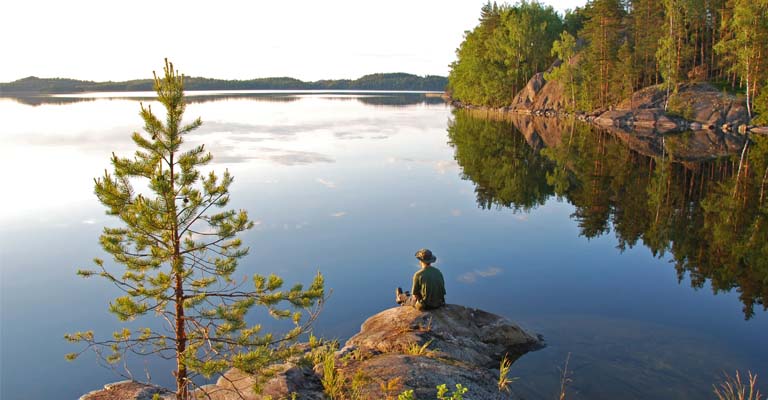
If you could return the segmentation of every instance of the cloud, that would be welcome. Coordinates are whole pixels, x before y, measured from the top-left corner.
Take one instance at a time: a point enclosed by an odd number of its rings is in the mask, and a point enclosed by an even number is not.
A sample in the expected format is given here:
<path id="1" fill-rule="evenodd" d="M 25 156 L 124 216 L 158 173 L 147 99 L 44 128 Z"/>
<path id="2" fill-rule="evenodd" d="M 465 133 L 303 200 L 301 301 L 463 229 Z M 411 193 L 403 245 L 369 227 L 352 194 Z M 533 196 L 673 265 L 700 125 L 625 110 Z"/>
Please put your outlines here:
<path id="1" fill-rule="evenodd" d="M 339 211 L 341 212 L 337 212 L 330 215 L 332 217 L 338 218 L 347 215 L 347 212 L 343 211 Z"/>
<path id="2" fill-rule="evenodd" d="M 275 163 L 287 166 L 304 165 L 318 163 L 332 163 L 336 161 L 333 158 L 319 153 L 299 151 L 284 151 L 284 154 L 273 155 L 265 158 Z"/>
<path id="3" fill-rule="evenodd" d="M 474 270 L 460 275 L 457 279 L 460 282 L 469 284 L 474 283 L 479 279 L 493 277 L 499 275 L 504 271 L 498 267 L 490 267 L 483 270 Z"/>
<path id="4" fill-rule="evenodd" d="M 528 221 L 529 217 L 529 215 L 527 214 L 516 214 L 512 217 L 515 219 L 521 221 Z"/>
<path id="5" fill-rule="evenodd" d="M 458 163 L 454 160 L 428 160 L 424 159 L 404 158 L 389 157 L 386 161 L 389 163 L 394 164 L 405 163 L 421 165 L 430 165 L 437 173 L 442 174 L 446 174 L 448 171 L 458 169 Z"/>
<path id="6" fill-rule="evenodd" d="M 434 168 L 438 173 L 443 175 L 450 170 L 457 169 L 459 164 L 454 160 L 440 160 L 433 163 Z"/>
<path id="7" fill-rule="evenodd" d="M 451 215 L 455 217 L 458 217 L 462 215 L 462 214 L 461 210 L 456 209 L 452 209 L 450 212 Z"/>
<path id="8" fill-rule="evenodd" d="M 285 230 L 293 230 L 291 229 L 299 230 L 303 229 L 308 226 L 309 226 L 309 222 L 305 221 L 301 222 L 292 224 L 286 223 L 282 224 L 282 229 Z"/>
<path id="9" fill-rule="evenodd" d="M 87 219 L 82 221 L 82 224 L 91 225 L 93 225 L 97 222 L 93 219 Z"/>
<path id="10" fill-rule="evenodd" d="M 387 139 L 393 135 L 397 134 L 398 130 L 394 127 L 390 127 L 378 120 L 369 118 L 367 119 L 361 119 L 350 121 L 350 124 L 340 125 L 332 127 L 333 134 L 336 138 L 344 140 L 359 139 Z"/>
<path id="11" fill-rule="evenodd" d="M 219 155 L 214 155 L 213 163 L 240 163 L 252 160 L 263 160 L 270 161 L 274 163 L 287 166 L 304 165 L 316 163 L 332 163 L 336 161 L 328 156 L 320 153 L 303 151 L 261 147 L 248 150 L 247 154 L 241 153 L 241 149 L 235 146 L 222 146 L 214 150 Z"/>
<path id="12" fill-rule="evenodd" d="M 404 158 L 388 157 L 387 160 L 388 163 L 410 162 L 416 162 L 417 160 L 410 158 Z"/>
<path id="13" fill-rule="evenodd" d="M 229 138 L 239 142 L 258 142 L 270 140 L 281 141 L 288 141 L 295 140 L 298 134 L 326 129 L 329 124 L 320 122 L 299 124 L 287 124 L 283 125 L 271 124 L 254 124 L 233 122 L 217 121 L 204 121 L 202 126 L 195 131 L 199 134 L 216 134 L 217 137 L 225 133 Z"/>
<path id="14" fill-rule="evenodd" d="M 321 184 L 321 185 L 325 186 L 330 189 L 334 189 L 337 187 L 335 182 L 326 180 L 321 178 L 317 178 L 316 181 L 316 182 Z"/>

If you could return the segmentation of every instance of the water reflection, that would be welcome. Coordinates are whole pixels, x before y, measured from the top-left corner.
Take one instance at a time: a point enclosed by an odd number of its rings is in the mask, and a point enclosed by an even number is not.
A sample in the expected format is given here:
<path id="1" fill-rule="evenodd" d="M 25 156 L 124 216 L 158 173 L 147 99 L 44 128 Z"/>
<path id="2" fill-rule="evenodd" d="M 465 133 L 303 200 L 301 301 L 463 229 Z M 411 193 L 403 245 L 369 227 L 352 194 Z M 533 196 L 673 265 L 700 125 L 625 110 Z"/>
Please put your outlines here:
<path id="1" fill-rule="evenodd" d="M 700 244 L 706 221 L 702 200 L 734 175 L 734 159 L 703 163 L 671 162 L 674 140 L 699 140 L 678 135 L 645 147 L 665 150 L 626 149 L 617 133 L 597 134 L 553 118 L 521 121 L 495 123 L 451 114 L 446 105 L 372 106 L 349 96 L 302 94 L 298 101 L 252 101 L 247 98 L 191 104 L 186 115 L 203 117 L 204 125 L 187 139 L 190 146 L 204 144 L 214 155 L 214 171 L 230 170 L 235 177 L 232 207 L 249 209 L 258 225 L 243 238 L 253 251 L 238 271 L 245 275 L 274 272 L 297 283 L 322 270 L 333 293 L 316 327 L 319 336 L 344 340 L 356 332 L 367 317 L 392 306 L 391 289 L 409 279 L 416 267 L 412 248 L 428 247 L 438 251 L 451 302 L 502 314 L 545 336 L 550 346 L 517 360 L 511 372 L 521 399 L 549 399 L 559 385 L 558 368 L 570 351 L 574 371 L 573 398 L 662 399 L 707 398 L 722 371 L 748 370 L 767 376 L 765 336 L 768 313 L 758 313 L 745 323 L 736 294 L 714 296 L 688 287 L 699 271 L 684 270 L 686 284 L 677 285 L 675 271 L 666 261 L 673 256 L 695 254 L 676 249 L 684 243 Z M 92 328 L 102 335 L 123 327 L 106 310 L 106 302 L 119 294 L 101 282 L 77 279 L 74 271 L 102 252 L 96 240 L 103 226 L 113 223 L 92 194 L 93 177 L 109 166 L 109 153 L 128 156 L 135 150 L 129 133 L 141 128 L 136 99 L 101 99 L 79 103 L 30 107 L 0 98 L 0 115 L 4 115 L 0 156 L 0 180 L 25 195 L 7 197 L 0 212 L 0 361 L 16 366 L 0 370 L 0 399 L 73 398 L 119 378 L 87 357 L 67 365 L 62 355 L 74 350 L 62 338 L 62 333 Z M 738 289 L 764 300 L 756 263 L 721 276 L 696 263 L 707 286 Z M 173 385 L 168 365 L 157 359 L 133 369 L 139 379 L 146 368 L 156 384 Z M 750 201 L 761 194 L 755 176 L 737 195 Z M 30 369 L 46 376 L 46 385 L 28 385 Z M 271 332 L 282 329 L 255 315 L 253 321 Z M 750 175 L 765 171 L 754 160 L 748 168 Z M 664 248 L 665 258 L 653 257 L 650 248 Z M 738 249 L 726 248 L 721 257 L 732 257 Z M 651 203 L 650 189 L 664 202 Z M 723 196 L 733 195 L 732 187 L 724 187 Z M 515 169 L 504 166 L 515 156 Z M 642 242 L 660 238 L 652 247 Z M 751 220 L 746 213 L 736 223 Z M 722 268 L 710 258 L 711 268 Z"/>
<path id="2" fill-rule="evenodd" d="M 325 93 L 326 99 L 356 101 L 367 105 L 399 107 L 422 104 L 432 105 L 445 103 L 442 98 L 433 94 L 403 92 L 399 93 L 366 93 L 351 91 L 347 92 L 331 92 Z M 152 101 L 156 99 L 153 92 L 131 92 L 127 93 L 115 92 L 113 93 L 98 93 L 71 95 L 39 95 L 17 96 L 0 96 L 1 97 L 10 99 L 18 103 L 31 106 L 52 105 L 63 105 L 94 101 L 98 99 L 121 100 L 129 99 L 139 101 Z M 231 91 L 218 94 L 197 94 L 193 93 L 184 98 L 188 104 L 197 104 L 229 100 L 244 100 L 258 102 L 295 102 L 308 95 L 319 97 L 314 92 L 264 93 L 245 92 L 241 93 L 232 93 Z"/>
<path id="3" fill-rule="evenodd" d="M 571 218 L 577 221 L 580 235 L 590 239 L 614 232 L 621 252 L 642 242 L 657 258 L 671 253 L 680 282 L 688 275 L 693 287 L 702 288 L 708 280 L 715 292 L 738 291 L 746 319 L 753 317 L 756 308 L 766 310 L 768 294 L 768 202 L 766 194 L 768 175 L 768 137 L 755 137 L 737 179 L 739 156 L 715 157 L 741 148 L 741 138 L 700 132 L 661 137 L 655 135 L 597 130 L 581 122 L 517 116 L 508 120 L 466 111 L 455 111 L 448 133 L 464 178 L 474 182 L 477 202 L 481 208 L 502 207 L 524 212 L 541 205 L 552 195 L 564 199 L 576 207 Z M 718 146 L 706 145 L 715 142 Z"/>

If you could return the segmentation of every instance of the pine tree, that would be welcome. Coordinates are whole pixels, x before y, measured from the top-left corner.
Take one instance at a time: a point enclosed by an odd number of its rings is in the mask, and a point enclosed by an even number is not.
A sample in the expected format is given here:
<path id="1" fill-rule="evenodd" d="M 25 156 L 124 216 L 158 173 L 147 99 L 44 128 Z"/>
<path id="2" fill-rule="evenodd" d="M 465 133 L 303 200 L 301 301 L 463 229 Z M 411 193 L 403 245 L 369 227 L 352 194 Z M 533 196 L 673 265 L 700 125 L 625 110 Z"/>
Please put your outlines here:
<path id="1" fill-rule="evenodd" d="M 725 59 L 730 61 L 730 71 L 736 74 L 745 82 L 746 104 L 750 119 L 752 115 L 752 102 L 758 94 L 759 83 L 768 78 L 768 69 L 765 65 L 765 59 L 768 55 L 768 0 L 734 0 L 731 4 L 733 13 L 732 18 L 726 21 L 724 28 L 730 31 L 732 35 L 720 41 L 714 49 L 719 53 L 725 55 Z"/>
<path id="2" fill-rule="evenodd" d="M 656 54 L 661 36 L 664 19 L 663 6 L 661 0 L 631 0 L 632 8 L 631 18 L 632 24 L 632 32 L 634 39 L 634 58 L 639 68 L 637 69 L 639 81 L 642 86 L 648 86 L 658 83 L 659 73 L 659 69 L 656 60 Z"/>
<path id="3" fill-rule="evenodd" d="M 146 134 L 134 133 L 131 138 L 139 148 L 132 159 L 112 156 L 111 161 L 114 171 L 95 179 L 95 193 L 110 215 L 117 216 L 122 223 L 121 227 L 105 227 L 100 239 L 101 247 L 125 268 L 121 273 L 99 258 L 94 260 L 98 270 L 79 270 L 82 277 L 101 276 L 125 293 L 110 303 L 109 309 L 121 321 L 129 321 L 151 314 L 161 317 L 166 328 L 121 329 L 108 340 L 97 340 L 92 331 L 80 332 L 64 336 L 69 340 L 87 345 L 80 352 L 68 354 L 67 359 L 73 359 L 88 349 L 93 349 L 109 363 L 119 362 L 129 352 L 144 355 L 153 354 L 176 360 L 177 399 L 188 399 L 195 384 L 193 378 L 198 375 L 209 377 L 235 367 L 249 373 L 258 374 L 274 363 L 295 352 L 294 340 L 313 322 L 324 294 L 323 278 L 319 273 L 306 291 L 300 284 L 282 291 L 283 280 L 274 274 L 267 277 L 257 274 L 252 279 L 253 286 L 249 291 L 245 282 L 232 279 L 239 260 L 249 252 L 236 235 L 254 226 L 244 210 L 213 211 L 227 206 L 233 177 L 226 170 L 220 179 L 213 171 L 204 176 L 199 169 L 213 159 L 202 145 L 183 151 L 184 137 L 202 124 L 199 118 L 188 124 L 182 124 L 184 109 L 183 76 L 166 60 L 163 77 L 155 76 L 154 85 L 159 101 L 167 110 L 164 124 L 149 106 L 140 106 Z M 259 325 L 251 326 L 246 321 L 254 305 L 264 306 L 275 318 L 291 318 L 295 327 L 284 335 L 261 334 Z M 148 184 L 144 190 L 135 190 L 134 185 L 140 182 Z"/>
<path id="4" fill-rule="evenodd" d="M 582 62 L 585 71 L 584 74 L 588 87 L 595 88 L 592 100 L 593 105 L 604 107 L 611 103 L 614 99 L 611 82 L 611 73 L 617 61 L 617 53 L 620 45 L 623 16 L 625 12 L 622 3 L 618 0 L 596 0 L 587 4 L 585 11 L 587 18 L 583 30 L 579 32 L 579 36 L 588 42 Z"/>
<path id="5" fill-rule="evenodd" d="M 624 99 L 630 97 L 634 91 L 635 85 L 637 78 L 637 70 L 634 53 L 631 48 L 628 40 L 625 40 L 623 44 L 620 47 L 617 54 L 618 60 L 617 66 L 614 70 L 613 85 L 614 89 L 618 95 L 618 99 Z"/>
<path id="6" fill-rule="evenodd" d="M 689 62 L 692 51 L 688 41 L 689 37 L 690 16 L 689 16 L 691 4 L 683 0 L 663 0 L 665 15 L 665 21 L 662 34 L 658 44 L 656 56 L 667 94 L 665 104 L 665 109 L 667 108 L 671 92 L 676 92 L 680 83 L 684 80 L 684 68 L 691 66 Z"/>

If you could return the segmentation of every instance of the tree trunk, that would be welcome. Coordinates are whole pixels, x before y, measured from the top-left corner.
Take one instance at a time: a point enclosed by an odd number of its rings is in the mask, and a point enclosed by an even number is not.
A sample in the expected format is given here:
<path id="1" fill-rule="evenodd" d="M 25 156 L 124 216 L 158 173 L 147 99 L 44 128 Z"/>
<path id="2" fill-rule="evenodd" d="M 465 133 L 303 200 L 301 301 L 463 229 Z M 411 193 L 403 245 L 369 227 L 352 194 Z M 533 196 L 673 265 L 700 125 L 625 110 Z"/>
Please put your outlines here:
<path id="1" fill-rule="evenodd" d="M 177 400 L 185 400 L 189 399 L 187 369 L 183 358 L 187 342 L 185 327 L 184 302 L 183 271 L 183 264 L 180 253 L 180 247 L 179 228 L 176 220 L 173 221 L 173 241 L 174 253 L 172 259 L 172 268 L 175 278 L 174 292 L 175 304 L 175 320 L 176 354 L 177 367 L 176 376 L 177 389 L 176 396 Z M 175 202 L 175 185 L 174 162 L 174 155 L 172 152 L 169 157 L 170 171 L 171 194 L 167 202 L 174 215 L 176 215 Z"/>
<path id="2" fill-rule="evenodd" d="M 750 58 L 751 57 L 747 56 L 746 67 L 746 105 L 748 114 L 748 118 L 751 120 L 752 117 L 750 99 L 750 73 L 751 75 L 750 66 Z M 745 51 L 747 51 L 746 48 Z"/>
<path id="3" fill-rule="evenodd" d="M 745 143 L 743 149 L 741 153 L 740 159 L 738 167 L 736 179 L 733 192 L 733 197 L 735 200 L 740 180 L 741 173 L 742 167 L 747 150 L 749 142 L 749 135 L 747 134 L 745 138 Z"/>
<path id="4" fill-rule="evenodd" d="M 188 394 L 187 371 L 183 358 L 186 347 L 186 339 L 184 321 L 183 292 L 182 281 L 182 277 L 180 273 L 176 273 L 176 280 L 175 296 L 176 300 L 176 346 L 177 369 L 176 376 L 177 389 L 176 398 L 179 400 L 188 400 Z"/>

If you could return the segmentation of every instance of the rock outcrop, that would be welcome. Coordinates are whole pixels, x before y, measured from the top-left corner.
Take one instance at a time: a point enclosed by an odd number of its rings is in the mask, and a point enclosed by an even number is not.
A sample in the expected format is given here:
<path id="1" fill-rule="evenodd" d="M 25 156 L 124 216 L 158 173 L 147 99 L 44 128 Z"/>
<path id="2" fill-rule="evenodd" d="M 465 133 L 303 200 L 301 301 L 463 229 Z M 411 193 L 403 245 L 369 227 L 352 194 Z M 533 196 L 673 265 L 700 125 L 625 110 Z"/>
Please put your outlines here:
<path id="1" fill-rule="evenodd" d="M 437 384 L 447 384 L 449 388 L 459 383 L 472 389 L 467 397 L 474 399 L 499 399 L 497 384 L 499 363 L 506 356 L 513 361 L 528 352 L 544 346 L 541 338 L 532 335 L 506 319 L 484 311 L 456 305 L 449 305 L 430 312 L 421 312 L 409 307 L 402 307 L 386 310 L 368 319 L 362 326 L 361 332 L 351 338 L 340 352 L 342 357 L 347 354 L 356 354 L 343 370 L 348 377 L 359 371 L 365 371 L 376 379 L 361 389 L 365 398 L 381 398 L 379 383 L 399 379 L 403 390 L 413 389 L 417 398 L 434 398 Z M 414 354 L 418 348 L 423 348 L 423 354 Z"/>
<path id="2" fill-rule="evenodd" d="M 530 79 L 526 85 L 513 99 L 508 109 L 518 112 L 527 113 L 532 113 L 561 110 L 565 108 L 566 103 L 563 87 L 559 82 L 553 81 L 547 81 L 544 77 L 545 73 L 550 71 L 561 64 L 561 60 L 556 60 L 546 72 L 540 72 L 536 74 Z"/>
<path id="3" fill-rule="evenodd" d="M 745 102 L 737 100 L 733 95 L 724 94 L 708 83 L 696 83 L 679 86 L 677 93 L 670 96 L 666 113 L 664 109 L 666 98 L 666 93 L 662 87 L 656 86 L 645 88 L 636 92 L 627 99 L 618 104 L 612 112 L 602 114 L 598 119 L 614 121 L 614 126 L 632 128 L 636 126 L 645 127 L 653 127 L 662 132 L 691 129 L 706 129 L 710 130 L 721 129 L 725 131 L 734 130 L 748 122 L 748 117 Z"/>
<path id="4" fill-rule="evenodd" d="M 176 398 L 175 394 L 169 390 L 155 385 L 154 385 L 127 380 L 105 385 L 104 389 L 91 392 L 80 397 L 80 400 L 152 400 L 155 395 L 159 396 L 161 400 L 171 400 Z"/>
<path id="5" fill-rule="evenodd" d="M 506 398 L 497 388 L 498 368 L 501 360 L 506 357 L 513 361 L 528 352 L 543 347 L 542 338 L 527 332 L 507 319 L 484 311 L 456 305 L 447 305 L 437 310 L 419 311 L 411 307 L 396 307 L 381 312 L 367 319 L 361 327 L 361 331 L 348 340 L 343 348 L 334 354 L 337 375 L 347 381 L 347 387 L 351 387 L 355 376 L 358 380 L 354 387 L 360 398 L 383 399 L 382 384 L 397 392 L 413 389 L 416 398 L 435 398 L 437 384 L 447 384 L 450 389 L 459 383 L 471 389 L 465 397 L 477 400 Z M 263 385 L 261 393 L 256 394 L 252 389 L 256 381 L 252 376 L 235 369 L 228 371 L 215 384 L 203 386 L 195 392 L 197 399 L 234 400 L 290 399 L 294 393 L 298 399 L 320 400 L 325 398 L 322 383 L 323 365 L 307 366 L 297 360 L 276 366 L 276 374 Z M 82 400 L 138 400 L 151 399 L 154 393 L 159 393 L 162 399 L 173 398 L 170 392 L 159 387 L 127 381 L 109 385 L 104 390 L 88 393 Z M 123 389 L 120 397 L 111 397 L 117 388 Z"/>
<path id="6" fill-rule="evenodd" d="M 652 86 L 639 90 L 609 110 L 594 110 L 588 113 L 582 112 L 577 113 L 578 118 L 605 128 L 618 128 L 630 131 L 636 129 L 648 129 L 660 134 L 690 130 L 719 130 L 743 134 L 749 131 L 761 135 L 766 127 L 753 127 L 746 125 L 749 121 L 745 103 L 735 96 L 718 91 L 715 87 L 705 82 L 680 85 L 676 93 L 667 98 L 666 90 L 660 85 Z M 568 98 L 560 82 L 546 80 L 543 73 L 537 73 L 532 77 L 524 88 L 514 96 L 509 106 L 499 111 L 523 114 L 553 116 L 565 113 Z M 458 102 L 453 103 L 460 107 L 469 107 Z M 554 63 L 550 70 L 560 64 Z"/>

